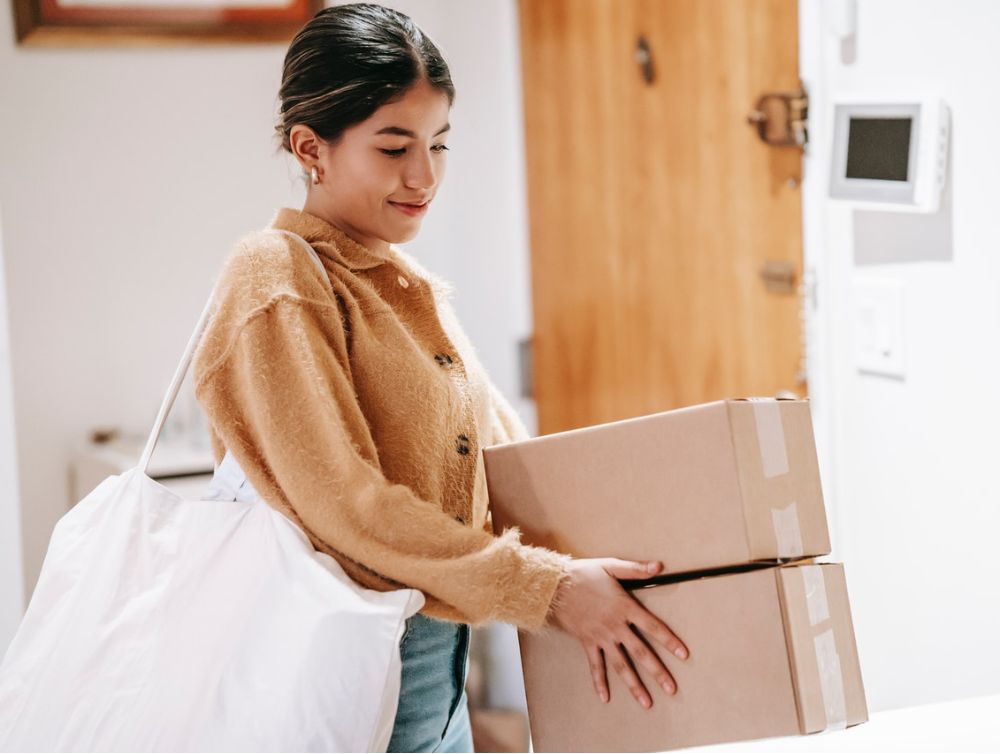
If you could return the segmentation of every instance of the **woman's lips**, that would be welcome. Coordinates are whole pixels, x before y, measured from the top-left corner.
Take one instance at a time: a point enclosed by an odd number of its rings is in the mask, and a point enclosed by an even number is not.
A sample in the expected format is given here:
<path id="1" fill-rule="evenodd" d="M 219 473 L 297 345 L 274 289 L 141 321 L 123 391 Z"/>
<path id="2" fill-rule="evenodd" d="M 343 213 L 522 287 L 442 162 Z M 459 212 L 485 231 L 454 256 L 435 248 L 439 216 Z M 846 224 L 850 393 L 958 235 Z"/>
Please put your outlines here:
<path id="1" fill-rule="evenodd" d="M 426 211 L 429 204 L 429 201 L 419 205 L 414 204 L 400 203 L 389 201 L 391 205 L 400 211 L 410 216 L 418 216 L 422 214 Z"/>

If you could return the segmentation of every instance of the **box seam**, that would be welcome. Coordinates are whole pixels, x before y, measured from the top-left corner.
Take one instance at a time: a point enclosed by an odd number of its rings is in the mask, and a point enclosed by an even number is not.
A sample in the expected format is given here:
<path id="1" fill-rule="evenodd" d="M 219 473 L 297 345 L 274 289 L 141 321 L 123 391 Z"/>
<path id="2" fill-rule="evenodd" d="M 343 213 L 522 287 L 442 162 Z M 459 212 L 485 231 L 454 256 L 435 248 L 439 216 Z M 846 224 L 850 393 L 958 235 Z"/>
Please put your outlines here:
<path id="1" fill-rule="evenodd" d="M 782 621 L 782 626 L 786 644 L 786 658 L 788 662 L 799 730 L 800 735 L 807 735 L 802 702 L 801 680 L 799 674 L 795 654 L 795 645 L 791 631 L 788 598 L 786 593 L 782 576 L 783 566 L 777 566 L 774 573 L 775 585 L 777 591 Z"/>

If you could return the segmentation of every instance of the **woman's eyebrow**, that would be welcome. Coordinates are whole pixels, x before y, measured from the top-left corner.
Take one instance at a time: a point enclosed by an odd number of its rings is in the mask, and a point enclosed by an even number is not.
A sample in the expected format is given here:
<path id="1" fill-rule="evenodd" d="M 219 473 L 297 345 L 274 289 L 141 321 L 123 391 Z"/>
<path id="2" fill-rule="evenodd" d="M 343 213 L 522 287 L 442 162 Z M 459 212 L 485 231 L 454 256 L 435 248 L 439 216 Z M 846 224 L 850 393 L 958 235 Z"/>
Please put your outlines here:
<path id="1" fill-rule="evenodd" d="M 417 135 L 413 132 L 409 130 L 394 126 L 390 126 L 382 129 L 375 133 L 378 135 L 386 134 L 393 135 L 397 135 L 412 138 L 417 138 Z M 450 122 L 433 135 L 436 136 L 440 135 L 451 129 Z"/>

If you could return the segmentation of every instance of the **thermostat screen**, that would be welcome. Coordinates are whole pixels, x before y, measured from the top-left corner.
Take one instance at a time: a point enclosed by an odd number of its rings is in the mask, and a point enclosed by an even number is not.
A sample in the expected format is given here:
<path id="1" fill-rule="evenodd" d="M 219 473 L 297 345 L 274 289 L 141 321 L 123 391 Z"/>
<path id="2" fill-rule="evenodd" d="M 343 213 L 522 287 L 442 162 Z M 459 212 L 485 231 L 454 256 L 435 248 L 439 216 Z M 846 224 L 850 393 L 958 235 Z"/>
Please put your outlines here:
<path id="1" fill-rule="evenodd" d="M 862 179 L 906 182 L 909 178 L 909 157 L 913 118 L 856 118 L 850 118 L 846 167 L 846 177 L 850 179 Z"/>

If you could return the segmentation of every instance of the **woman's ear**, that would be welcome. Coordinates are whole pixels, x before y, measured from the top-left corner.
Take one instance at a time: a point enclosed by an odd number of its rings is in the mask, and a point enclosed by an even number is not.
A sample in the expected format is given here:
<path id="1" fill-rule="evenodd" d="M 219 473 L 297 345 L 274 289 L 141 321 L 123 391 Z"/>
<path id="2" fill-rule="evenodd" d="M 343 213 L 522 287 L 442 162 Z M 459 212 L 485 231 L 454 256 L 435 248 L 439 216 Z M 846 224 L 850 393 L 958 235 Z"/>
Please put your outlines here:
<path id="1" fill-rule="evenodd" d="M 320 159 L 321 140 L 315 132 L 308 126 L 301 124 L 295 124 L 289 134 L 289 141 L 292 152 L 306 171 Z"/>

